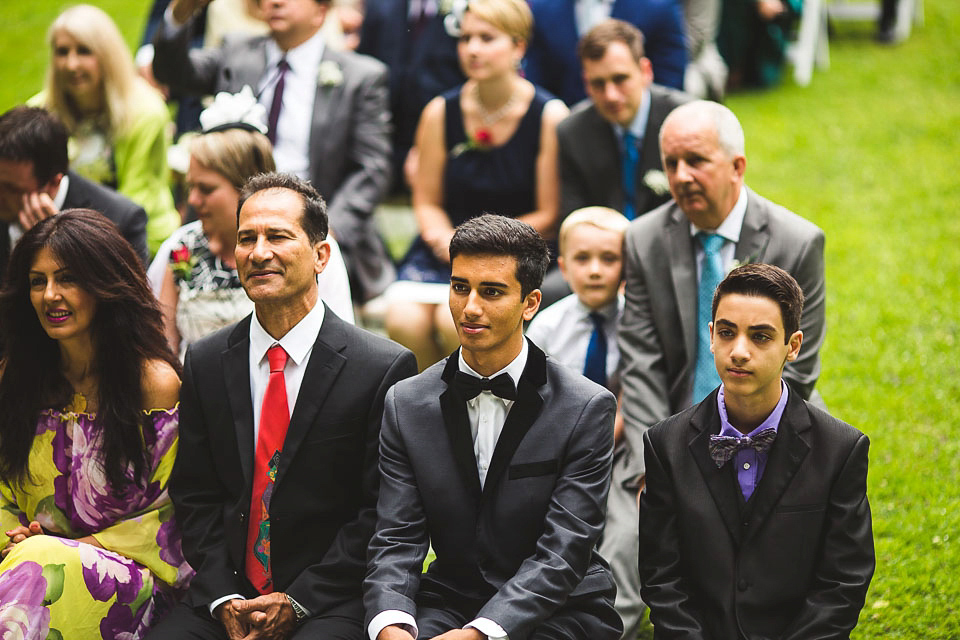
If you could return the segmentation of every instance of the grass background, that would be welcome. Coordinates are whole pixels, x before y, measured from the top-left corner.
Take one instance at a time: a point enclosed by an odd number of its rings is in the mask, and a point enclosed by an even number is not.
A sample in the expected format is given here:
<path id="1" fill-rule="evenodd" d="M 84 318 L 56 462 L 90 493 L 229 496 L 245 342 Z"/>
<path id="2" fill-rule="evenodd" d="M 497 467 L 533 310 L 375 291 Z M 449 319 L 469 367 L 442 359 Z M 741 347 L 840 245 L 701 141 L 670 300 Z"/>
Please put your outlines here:
<path id="1" fill-rule="evenodd" d="M 859 427 L 872 438 L 869 493 L 873 509 L 878 568 L 854 638 L 960 639 L 960 367 L 957 354 L 960 346 L 960 47 L 960 4 L 955 0 L 925 0 L 926 23 L 899 47 L 880 47 L 871 42 L 872 24 L 835 24 L 830 71 L 816 73 L 809 88 L 787 84 L 773 91 L 733 95 L 727 102 L 744 124 L 748 148 L 747 181 L 756 191 L 816 222 L 827 233 L 827 334 L 819 389 L 835 415 Z M 39 91 L 47 62 L 46 29 L 59 11 L 72 2 L 5 0 L 0 15 L 0 112 Z M 94 0 L 115 18 L 131 46 L 137 45 L 149 5 L 146 0 Z"/>

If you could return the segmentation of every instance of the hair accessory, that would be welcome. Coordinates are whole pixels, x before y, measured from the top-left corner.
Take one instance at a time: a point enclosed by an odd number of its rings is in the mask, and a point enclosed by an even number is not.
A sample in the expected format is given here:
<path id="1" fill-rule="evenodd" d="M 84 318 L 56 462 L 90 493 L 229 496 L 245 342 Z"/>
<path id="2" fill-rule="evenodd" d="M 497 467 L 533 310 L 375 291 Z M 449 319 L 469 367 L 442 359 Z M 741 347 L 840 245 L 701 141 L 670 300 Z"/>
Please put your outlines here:
<path id="1" fill-rule="evenodd" d="M 249 85 L 245 85 L 238 93 L 221 92 L 216 94 L 214 102 L 201 113 L 199 117 L 203 133 L 208 133 L 236 128 L 266 134 L 267 132 L 265 107 L 257 102 L 257 99 Z"/>
<path id="2" fill-rule="evenodd" d="M 444 27 L 446 31 L 451 37 L 458 38 L 461 34 L 461 24 L 465 13 L 468 8 L 469 0 L 445 0 L 441 6 L 441 11 L 447 14 L 444 18 Z"/>

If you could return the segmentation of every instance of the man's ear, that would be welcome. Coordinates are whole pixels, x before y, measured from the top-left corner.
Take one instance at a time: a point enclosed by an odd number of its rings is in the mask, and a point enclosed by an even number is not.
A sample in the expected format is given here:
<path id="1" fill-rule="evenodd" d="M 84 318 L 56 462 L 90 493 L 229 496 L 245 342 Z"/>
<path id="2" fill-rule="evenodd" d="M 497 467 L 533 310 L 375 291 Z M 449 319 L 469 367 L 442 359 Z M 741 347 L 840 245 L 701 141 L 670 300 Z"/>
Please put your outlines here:
<path id="1" fill-rule="evenodd" d="M 797 329 L 790 337 L 787 342 L 789 349 L 786 359 L 788 361 L 794 361 L 798 357 L 802 343 L 803 337 L 803 332 Z"/>
<path id="2" fill-rule="evenodd" d="M 315 272 L 318 274 L 324 270 L 329 262 L 331 255 L 330 243 L 326 240 L 322 240 L 314 245 L 315 255 Z"/>
<path id="3" fill-rule="evenodd" d="M 529 322 L 536 313 L 542 300 L 542 293 L 540 289 L 536 289 L 527 294 L 524 303 L 523 318 L 525 322 Z"/>
<path id="4" fill-rule="evenodd" d="M 714 323 L 710 322 L 708 325 L 710 341 L 710 352 L 714 354 L 714 339 L 713 341 L 714 335 Z"/>

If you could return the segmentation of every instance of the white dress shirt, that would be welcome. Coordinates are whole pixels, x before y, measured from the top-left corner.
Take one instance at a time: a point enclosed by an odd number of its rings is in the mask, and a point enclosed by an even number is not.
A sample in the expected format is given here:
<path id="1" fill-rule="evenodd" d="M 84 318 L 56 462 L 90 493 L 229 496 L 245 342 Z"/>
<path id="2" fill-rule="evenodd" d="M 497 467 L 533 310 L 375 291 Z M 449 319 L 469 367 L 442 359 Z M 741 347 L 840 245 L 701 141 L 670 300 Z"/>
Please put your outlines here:
<path id="1" fill-rule="evenodd" d="M 482 391 L 479 395 L 467 402 L 468 419 L 471 430 L 481 487 L 484 485 L 487 472 L 499 437 L 507 416 L 515 401 L 500 398 L 489 391 Z M 410 614 L 397 610 L 387 610 L 379 613 L 369 622 L 368 629 L 370 640 L 375 640 L 382 629 L 390 625 L 402 626 L 416 638 L 419 633 L 415 620 Z M 506 631 L 494 621 L 486 618 L 478 618 L 466 624 L 464 628 L 474 628 L 491 640 L 509 640 Z M 520 352 L 512 362 L 499 371 L 487 377 L 492 378 L 506 372 L 517 386 L 526 364 L 529 348 L 525 339 Z M 458 356 L 460 371 L 479 378 L 485 377 L 472 369 L 464 360 L 461 349 Z"/>
<path id="2" fill-rule="evenodd" d="M 284 53 L 272 38 L 266 41 L 267 71 L 257 86 L 258 100 L 269 113 L 276 84 L 279 78 L 277 65 L 284 55 L 289 66 L 284 79 L 284 88 L 273 153 L 278 172 L 292 173 L 304 179 L 310 179 L 309 143 L 318 79 L 318 71 L 325 47 L 322 35 L 318 32 L 309 39 Z"/>
<path id="3" fill-rule="evenodd" d="M 747 204 L 747 189 L 741 186 L 738 199 L 731 211 L 717 229 L 713 230 L 701 229 L 690 222 L 690 234 L 695 237 L 698 232 L 715 233 L 723 237 L 725 241 L 720 250 L 720 254 L 724 273 L 728 273 L 732 268 L 737 244 L 739 240 Z M 694 244 L 696 252 L 697 279 L 699 283 L 705 257 L 705 253 L 700 242 L 695 239 Z"/>
<path id="4" fill-rule="evenodd" d="M 595 326 L 589 314 L 594 311 L 582 303 L 575 294 L 570 294 L 539 312 L 532 320 L 525 335 L 544 351 L 549 356 L 581 374 L 584 372 L 587 350 Z M 617 342 L 617 332 L 624 305 L 624 297 L 618 295 L 616 300 L 597 310 L 605 319 L 603 329 L 607 339 L 607 355 L 606 368 L 608 380 L 608 388 L 615 388 L 615 378 L 619 361 L 619 350 Z"/>
<path id="5" fill-rule="evenodd" d="M 324 306 L 318 297 L 317 303 L 297 324 L 278 340 L 269 335 L 259 322 L 256 313 L 252 315 L 249 332 L 250 347 L 249 356 L 250 388 L 254 423 L 254 450 L 258 438 L 261 407 L 270 375 L 269 362 L 266 356 L 268 349 L 278 343 L 288 355 L 284 370 L 284 378 L 287 395 L 288 410 L 292 416 L 314 344 L 317 339 L 324 317 Z M 231 594 L 213 601 L 209 606 L 211 615 L 220 604 L 232 599 L 244 599 L 240 594 Z"/>

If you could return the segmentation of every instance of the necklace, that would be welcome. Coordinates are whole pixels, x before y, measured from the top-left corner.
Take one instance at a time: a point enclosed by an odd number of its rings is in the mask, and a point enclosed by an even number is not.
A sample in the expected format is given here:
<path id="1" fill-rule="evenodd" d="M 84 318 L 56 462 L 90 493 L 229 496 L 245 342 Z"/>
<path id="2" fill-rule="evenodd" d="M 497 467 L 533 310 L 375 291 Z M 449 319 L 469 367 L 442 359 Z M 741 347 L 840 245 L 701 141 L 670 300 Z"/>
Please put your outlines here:
<path id="1" fill-rule="evenodd" d="M 502 119 L 505 115 L 517 102 L 517 91 L 512 91 L 506 102 L 497 109 L 493 111 L 488 111 L 484 106 L 480 97 L 479 84 L 475 84 L 473 93 L 479 110 L 479 117 L 484 128 L 488 127 Z"/>

